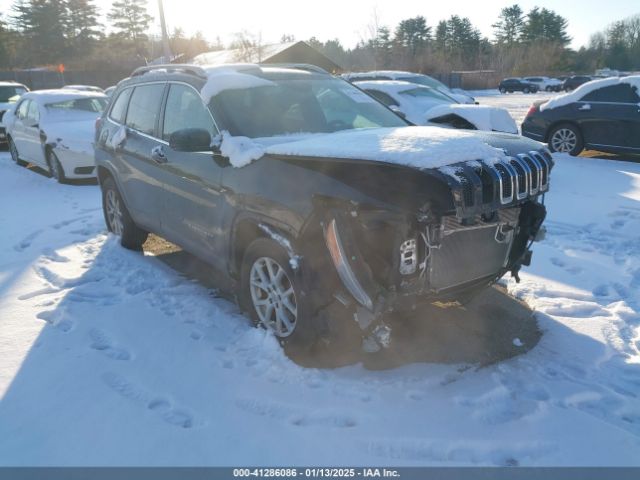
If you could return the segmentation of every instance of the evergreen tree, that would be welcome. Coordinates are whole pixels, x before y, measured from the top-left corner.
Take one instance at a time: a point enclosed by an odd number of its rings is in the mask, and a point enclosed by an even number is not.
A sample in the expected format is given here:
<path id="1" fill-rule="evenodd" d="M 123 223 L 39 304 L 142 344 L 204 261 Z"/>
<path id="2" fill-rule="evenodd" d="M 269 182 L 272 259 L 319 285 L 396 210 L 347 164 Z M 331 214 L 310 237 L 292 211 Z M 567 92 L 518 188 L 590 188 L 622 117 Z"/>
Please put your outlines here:
<path id="1" fill-rule="evenodd" d="M 394 41 L 399 45 L 408 48 L 412 54 L 416 53 L 418 49 L 424 47 L 431 38 L 431 27 L 427 26 L 425 17 L 421 16 L 418 16 L 401 21 L 397 27 L 395 33 Z"/>
<path id="2" fill-rule="evenodd" d="M 530 43 L 537 42 L 549 42 L 558 44 L 564 46 L 568 45 L 571 40 L 566 31 L 568 23 L 566 19 L 552 11 L 545 8 L 534 7 L 527 15 L 527 18 L 522 29 L 522 39 L 526 42 Z"/>
<path id="3" fill-rule="evenodd" d="M 16 2 L 13 6 L 14 15 L 13 20 L 14 25 L 24 36 L 27 53 L 26 59 L 36 63 L 58 63 L 67 53 L 67 41 L 65 31 L 68 19 L 68 12 L 64 0 L 22 0 Z"/>
<path id="4" fill-rule="evenodd" d="M 99 39 L 101 35 L 99 30 L 98 13 L 98 8 L 94 5 L 93 0 L 67 0 L 68 20 L 67 26 L 69 37 L 76 50 L 87 50 L 90 44 Z"/>
<path id="5" fill-rule="evenodd" d="M 8 66 L 10 53 L 9 50 L 9 39 L 10 33 L 7 25 L 0 14 L 0 67 Z"/>
<path id="6" fill-rule="evenodd" d="M 449 55 L 453 55 L 466 60 L 477 58 L 480 51 L 481 36 L 479 30 L 473 26 L 470 20 L 466 17 L 462 18 L 457 15 L 453 15 L 448 20 L 439 22 L 436 31 L 436 37 L 435 41 L 437 49 L 443 53 Z"/>
<path id="7" fill-rule="evenodd" d="M 512 45 L 519 42 L 524 24 L 524 13 L 518 4 L 513 5 L 502 9 L 499 17 L 499 21 L 492 25 L 494 29 L 494 35 L 497 43 L 502 44 Z"/>
<path id="8" fill-rule="evenodd" d="M 111 10 L 106 17 L 112 22 L 112 26 L 116 29 L 118 35 L 128 40 L 135 41 L 143 40 L 147 38 L 146 33 L 153 18 L 148 14 L 147 7 L 147 0 L 118 0 L 113 2 Z"/>

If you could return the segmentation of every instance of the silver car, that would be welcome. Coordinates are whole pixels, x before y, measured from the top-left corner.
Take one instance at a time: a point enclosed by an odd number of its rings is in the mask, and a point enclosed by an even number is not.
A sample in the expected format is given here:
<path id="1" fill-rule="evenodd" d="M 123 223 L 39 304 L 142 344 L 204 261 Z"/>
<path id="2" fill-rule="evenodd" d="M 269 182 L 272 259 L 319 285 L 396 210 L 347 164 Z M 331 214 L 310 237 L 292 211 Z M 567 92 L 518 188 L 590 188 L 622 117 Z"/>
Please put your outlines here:
<path id="1" fill-rule="evenodd" d="M 43 90 L 28 93 L 22 96 L 14 108 L 5 114 L 7 138 L 12 158 L 18 164 L 31 163 L 46 170 L 61 183 L 68 179 L 95 178 L 95 168 L 93 146 L 95 123 L 107 105 L 108 99 L 104 94 L 100 93 L 60 90 Z"/>

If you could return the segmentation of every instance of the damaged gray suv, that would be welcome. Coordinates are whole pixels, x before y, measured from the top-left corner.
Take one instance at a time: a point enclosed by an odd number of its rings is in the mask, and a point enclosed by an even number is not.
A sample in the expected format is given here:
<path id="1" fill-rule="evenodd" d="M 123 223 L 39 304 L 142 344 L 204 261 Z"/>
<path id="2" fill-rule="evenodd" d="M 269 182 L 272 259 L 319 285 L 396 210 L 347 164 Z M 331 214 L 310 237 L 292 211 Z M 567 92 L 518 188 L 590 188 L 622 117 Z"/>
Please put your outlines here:
<path id="1" fill-rule="evenodd" d="M 332 322 L 320 313 L 329 307 L 345 309 L 344 319 L 355 318 L 366 337 L 377 331 L 385 314 L 424 302 L 462 302 L 509 272 L 517 278 L 520 268 L 531 261 L 531 246 L 545 217 L 544 194 L 548 191 L 552 159 L 547 149 L 536 142 L 511 134 L 465 132 L 446 128 L 413 126 L 356 87 L 312 66 L 237 65 L 206 68 L 190 65 L 143 67 L 118 84 L 110 106 L 97 124 L 95 152 L 107 226 L 127 248 L 140 249 L 150 231 L 176 243 L 224 274 L 253 321 L 273 331 L 283 344 L 307 346 L 331 334 Z"/>

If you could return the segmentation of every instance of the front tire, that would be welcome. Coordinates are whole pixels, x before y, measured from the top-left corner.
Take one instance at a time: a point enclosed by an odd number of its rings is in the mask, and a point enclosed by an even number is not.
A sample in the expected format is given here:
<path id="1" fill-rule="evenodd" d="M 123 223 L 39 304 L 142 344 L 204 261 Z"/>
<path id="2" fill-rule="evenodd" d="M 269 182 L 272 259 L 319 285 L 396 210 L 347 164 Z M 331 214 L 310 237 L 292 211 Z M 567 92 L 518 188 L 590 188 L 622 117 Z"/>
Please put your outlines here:
<path id="1" fill-rule="evenodd" d="M 57 156 L 53 151 L 49 150 L 47 156 L 47 163 L 49 167 L 49 172 L 52 177 L 56 179 L 57 182 L 62 184 L 66 182 L 66 177 L 62 166 Z"/>
<path id="2" fill-rule="evenodd" d="M 554 128 L 549 135 L 548 145 L 551 151 L 554 152 L 567 153 L 573 156 L 577 156 L 584 148 L 583 140 L 579 129 L 573 125 L 569 124 L 563 124 Z"/>
<path id="3" fill-rule="evenodd" d="M 141 250 L 143 245 L 147 238 L 148 233 L 137 226 L 131 217 L 113 179 L 109 176 L 102 184 L 102 198 L 104 217 L 109 231 L 120 238 L 121 245 L 127 249 L 136 250 Z"/>
<path id="4" fill-rule="evenodd" d="M 506 88 L 502 87 L 500 87 L 499 90 L 501 94 L 503 94 L 507 93 L 507 92 Z"/>
<path id="5" fill-rule="evenodd" d="M 310 305 L 302 286 L 302 279 L 298 272 L 292 269 L 288 252 L 279 244 L 271 239 L 260 238 L 251 243 L 244 255 L 241 268 L 240 297 L 241 308 L 250 314 L 253 324 L 271 330 L 282 346 L 300 349 L 308 349 L 314 344 L 318 336 L 310 321 Z"/>
<path id="6" fill-rule="evenodd" d="M 524 87 L 522 91 L 523 91 L 524 94 L 528 94 L 530 93 L 530 89 L 528 87 Z"/>

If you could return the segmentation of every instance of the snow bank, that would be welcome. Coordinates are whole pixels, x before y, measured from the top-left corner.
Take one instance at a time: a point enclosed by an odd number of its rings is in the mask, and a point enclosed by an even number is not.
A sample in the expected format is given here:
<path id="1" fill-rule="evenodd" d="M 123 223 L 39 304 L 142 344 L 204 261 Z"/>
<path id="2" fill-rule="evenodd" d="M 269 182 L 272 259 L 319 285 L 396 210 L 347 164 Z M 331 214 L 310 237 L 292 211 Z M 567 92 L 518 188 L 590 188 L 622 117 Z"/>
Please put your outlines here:
<path id="1" fill-rule="evenodd" d="M 274 86 L 274 83 L 265 79 L 256 76 L 243 73 L 230 69 L 211 69 L 208 73 L 207 81 L 201 91 L 201 96 L 206 104 L 216 95 L 225 90 L 244 89 L 266 86 Z"/>
<path id="2" fill-rule="evenodd" d="M 428 120 L 451 114 L 457 115 L 465 119 L 471 123 L 479 130 L 504 132 L 518 134 L 518 129 L 514 120 L 506 109 L 481 105 L 474 105 L 452 104 L 450 105 L 442 105 L 436 106 L 428 110 L 427 115 Z"/>
<path id="3" fill-rule="evenodd" d="M 568 105 L 578 101 L 587 94 L 598 89 L 623 83 L 629 84 L 638 92 L 640 92 L 640 76 L 630 76 L 626 77 L 614 77 L 591 81 L 584 84 L 569 93 L 557 96 L 553 98 L 548 102 L 540 106 L 540 110 L 542 111 Z"/>

